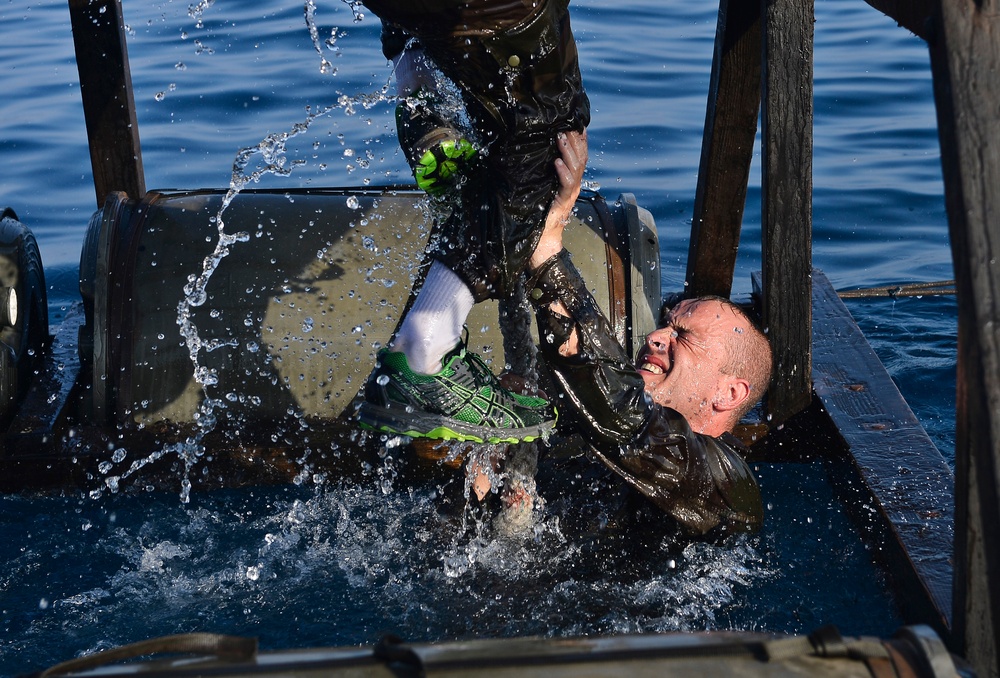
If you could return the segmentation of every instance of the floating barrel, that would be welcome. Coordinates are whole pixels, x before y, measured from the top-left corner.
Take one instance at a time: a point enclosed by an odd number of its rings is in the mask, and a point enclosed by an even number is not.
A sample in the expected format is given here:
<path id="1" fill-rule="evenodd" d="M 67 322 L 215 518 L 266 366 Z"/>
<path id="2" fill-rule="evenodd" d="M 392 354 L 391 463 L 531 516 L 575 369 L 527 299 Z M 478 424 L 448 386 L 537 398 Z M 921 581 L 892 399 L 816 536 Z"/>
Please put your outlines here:
<path id="1" fill-rule="evenodd" d="M 93 424 L 144 425 L 167 422 L 183 425 L 194 423 L 206 393 L 228 412 L 260 425 L 295 413 L 311 420 L 337 419 L 348 409 L 373 367 L 377 350 L 389 340 L 425 271 L 425 251 L 432 234 L 433 217 L 424 193 L 391 188 L 375 190 L 244 191 L 221 213 L 225 234 L 242 234 L 218 260 L 201 305 L 186 305 L 185 284 L 201 275 L 219 240 L 218 218 L 225 191 L 151 192 L 139 201 L 114 193 L 92 218 L 82 254 L 81 285 L 87 321 L 81 332 L 81 360 L 91 379 L 90 399 L 82 416 Z M 652 217 L 627 194 L 610 204 L 597 194 L 585 194 L 578 203 L 578 214 L 566 232 L 566 244 L 624 344 L 629 347 L 652 328 L 660 295 L 658 242 Z M 469 320 L 470 347 L 490 360 L 496 373 L 505 366 L 496 302 L 478 304 Z M 184 341 L 182 323 L 191 322 L 188 335 L 197 341 Z M 192 353 L 201 372 L 197 380 Z"/>
<path id="2" fill-rule="evenodd" d="M 30 382 L 35 363 L 48 341 L 48 315 L 47 296 L 42 263 L 34 236 L 10 208 L 0 208 L 0 425 L 4 431 Z"/>
<path id="3" fill-rule="evenodd" d="M 797 678 L 808 675 L 830 678 L 869 678 L 873 676 L 909 676 L 915 678 L 941 678 L 960 675 L 957 667 L 963 665 L 928 626 L 902 626 L 891 639 L 844 637 L 831 625 L 804 636 L 778 636 L 774 634 L 718 631 L 556 638 L 471 639 L 451 642 L 412 644 L 388 635 L 375 646 L 259 651 L 256 638 L 190 633 L 151 639 L 69 660 L 50 668 L 40 675 L 80 675 L 114 677 L 140 675 L 259 677 L 265 676 L 342 677 L 361 675 L 387 678 L 400 675 L 548 678 L 575 676 L 738 676 L 744 678 Z M 151 657 L 172 654 L 180 657 Z"/>

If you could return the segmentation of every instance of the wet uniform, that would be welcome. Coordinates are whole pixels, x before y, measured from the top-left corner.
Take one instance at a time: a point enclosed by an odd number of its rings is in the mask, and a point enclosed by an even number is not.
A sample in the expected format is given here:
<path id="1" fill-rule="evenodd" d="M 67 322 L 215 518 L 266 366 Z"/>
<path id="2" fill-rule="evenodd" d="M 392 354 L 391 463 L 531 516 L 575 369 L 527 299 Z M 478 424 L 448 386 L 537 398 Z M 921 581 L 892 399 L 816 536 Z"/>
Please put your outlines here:
<path id="1" fill-rule="evenodd" d="M 764 517 L 759 487 L 743 457 L 744 446 L 730 433 L 717 438 L 693 432 L 682 414 L 654 403 L 644 392 L 644 381 L 611 331 L 608 323 L 565 250 L 541 265 L 528 281 L 529 297 L 535 307 L 545 362 L 567 405 L 577 427 L 590 433 L 591 454 L 671 516 L 688 534 L 751 532 L 758 530 Z M 579 335 L 579 354 L 568 357 L 560 355 L 557 349 L 569 339 L 574 327 Z M 553 300 L 561 301 L 572 317 L 563 316 L 548 309 Z"/>
<path id="2" fill-rule="evenodd" d="M 399 54 L 409 37 L 416 38 L 434 64 L 460 88 L 466 108 L 486 148 L 462 188 L 461 208 L 441 227 L 444 244 L 433 254 L 469 285 L 476 301 L 509 296 L 540 236 L 547 209 L 558 187 L 553 161 L 560 155 L 554 139 L 559 131 L 582 131 L 590 121 L 589 101 L 582 86 L 575 43 L 570 26 L 567 0 L 362 0 L 384 22 L 383 51 L 389 59 Z"/>

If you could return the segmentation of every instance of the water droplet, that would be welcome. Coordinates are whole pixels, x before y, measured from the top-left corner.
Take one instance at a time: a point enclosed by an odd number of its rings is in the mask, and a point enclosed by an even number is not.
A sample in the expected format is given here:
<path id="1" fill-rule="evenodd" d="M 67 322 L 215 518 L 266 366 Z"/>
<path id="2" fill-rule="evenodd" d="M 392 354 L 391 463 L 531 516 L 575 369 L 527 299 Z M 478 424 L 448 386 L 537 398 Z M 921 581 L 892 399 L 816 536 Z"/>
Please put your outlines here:
<path id="1" fill-rule="evenodd" d="M 360 209 L 360 204 L 356 196 L 349 196 L 346 202 L 347 206 L 351 209 Z"/>

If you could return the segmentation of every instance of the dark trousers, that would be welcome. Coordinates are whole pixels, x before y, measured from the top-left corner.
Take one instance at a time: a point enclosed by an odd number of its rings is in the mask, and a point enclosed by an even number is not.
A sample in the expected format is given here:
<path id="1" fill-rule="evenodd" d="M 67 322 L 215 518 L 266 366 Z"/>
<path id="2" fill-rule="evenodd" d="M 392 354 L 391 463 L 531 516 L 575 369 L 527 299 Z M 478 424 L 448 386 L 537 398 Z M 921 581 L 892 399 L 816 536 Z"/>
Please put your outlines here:
<path id="1" fill-rule="evenodd" d="M 519 0 L 364 0 L 365 5 L 384 21 L 383 50 L 390 59 L 401 51 L 406 38 L 416 38 L 435 65 L 460 88 L 467 109 L 486 147 L 456 199 L 454 214 L 441 225 L 441 238 L 435 256 L 455 272 L 470 286 L 476 301 L 508 296 L 538 241 L 548 207 L 558 186 L 553 161 L 560 155 L 554 141 L 558 132 L 584 129 L 590 120 L 589 102 L 582 84 L 575 42 L 571 31 L 567 0 L 548 0 L 535 4 Z"/>

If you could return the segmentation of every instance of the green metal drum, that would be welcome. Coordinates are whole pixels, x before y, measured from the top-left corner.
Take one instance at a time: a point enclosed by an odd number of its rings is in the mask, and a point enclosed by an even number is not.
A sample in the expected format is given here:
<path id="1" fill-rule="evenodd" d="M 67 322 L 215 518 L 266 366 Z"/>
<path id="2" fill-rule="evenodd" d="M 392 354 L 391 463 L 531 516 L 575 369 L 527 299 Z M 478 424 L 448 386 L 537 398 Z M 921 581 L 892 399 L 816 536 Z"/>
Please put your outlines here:
<path id="1" fill-rule="evenodd" d="M 222 213 L 222 233 L 233 243 L 218 249 L 224 191 L 151 192 L 139 201 L 114 193 L 91 221 L 81 262 L 81 290 L 87 315 L 80 342 L 81 360 L 93 383 L 82 417 L 97 425 L 148 425 L 157 423 L 194 424 L 205 398 L 217 399 L 225 409 L 262 425 L 294 413 L 312 420 L 336 419 L 346 412 L 373 367 L 377 350 L 388 342 L 426 267 L 425 251 L 433 231 L 433 213 L 423 193 L 389 187 L 377 190 L 244 191 Z M 610 204 L 597 194 L 585 194 L 578 203 L 578 216 L 566 231 L 566 244 L 624 344 L 630 348 L 652 328 L 660 297 L 658 240 L 652 218 L 627 194 Z M 505 364 L 496 302 L 477 305 L 468 323 L 471 348 L 485 355 L 499 373 Z M 211 270 L 201 303 L 194 306 L 184 289 L 207 269 Z"/>

